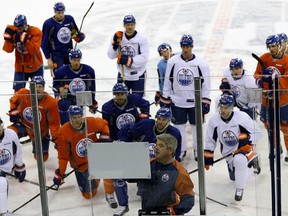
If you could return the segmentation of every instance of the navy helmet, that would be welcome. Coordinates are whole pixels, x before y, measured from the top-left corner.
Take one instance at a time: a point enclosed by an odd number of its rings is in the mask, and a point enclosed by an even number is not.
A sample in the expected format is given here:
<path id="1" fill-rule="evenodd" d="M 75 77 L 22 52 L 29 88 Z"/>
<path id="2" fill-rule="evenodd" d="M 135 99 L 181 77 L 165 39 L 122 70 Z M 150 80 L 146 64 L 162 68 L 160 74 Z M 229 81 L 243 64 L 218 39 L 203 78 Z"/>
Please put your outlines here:
<path id="1" fill-rule="evenodd" d="M 69 53 L 69 58 L 70 60 L 74 58 L 82 58 L 82 52 L 78 49 L 71 49 Z"/>
<path id="2" fill-rule="evenodd" d="M 172 114 L 170 108 L 165 107 L 161 107 L 157 112 L 155 116 L 155 118 L 160 117 L 166 118 L 170 120 L 172 118 Z"/>
<path id="3" fill-rule="evenodd" d="M 123 22 L 124 24 L 131 23 L 136 23 L 136 20 L 133 15 L 128 15 L 124 16 Z"/>
<path id="4" fill-rule="evenodd" d="M 287 42 L 287 35 L 284 33 L 279 33 L 278 36 L 279 36 L 280 42 Z"/>
<path id="5" fill-rule="evenodd" d="M 128 93 L 128 87 L 123 83 L 116 83 L 113 87 L 112 92 L 113 90 L 113 94 L 120 93 Z"/>
<path id="6" fill-rule="evenodd" d="M 19 14 L 15 17 L 14 22 L 14 26 L 18 27 L 22 27 L 26 25 L 27 25 L 27 19 L 25 15 Z"/>
<path id="7" fill-rule="evenodd" d="M 166 43 L 163 43 L 159 45 L 158 48 L 158 52 L 161 57 L 161 51 L 164 50 L 169 49 L 171 52 L 172 49 L 170 45 Z"/>
<path id="8" fill-rule="evenodd" d="M 33 76 L 31 80 L 31 81 L 36 83 L 37 84 L 42 84 L 44 86 L 45 85 L 45 81 L 43 77 L 44 76 Z"/>
<path id="9" fill-rule="evenodd" d="M 266 43 L 267 49 L 269 45 L 280 45 L 281 41 L 280 42 L 280 37 L 277 35 L 271 35 L 266 39 Z"/>
<path id="10" fill-rule="evenodd" d="M 232 69 L 238 67 L 242 68 L 243 66 L 243 62 L 241 58 L 233 58 L 235 59 L 231 59 L 229 66 L 231 71 Z"/>
<path id="11" fill-rule="evenodd" d="M 224 94 L 222 95 L 221 96 L 221 97 L 219 101 L 219 105 L 225 105 L 229 106 L 234 107 L 235 101 L 234 102 L 234 97 L 232 95 L 228 94 Z"/>
<path id="12" fill-rule="evenodd" d="M 54 11 L 65 11 L 65 5 L 61 2 L 56 2 L 53 7 Z"/>
<path id="13" fill-rule="evenodd" d="M 69 107 L 68 111 L 69 117 L 73 115 L 83 115 L 83 109 L 81 107 L 76 105 L 73 105 Z"/>
<path id="14" fill-rule="evenodd" d="M 193 39 L 191 35 L 183 35 L 181 38 L 180 43 L 181 48 L 183 46 L 193 46 Z"/>

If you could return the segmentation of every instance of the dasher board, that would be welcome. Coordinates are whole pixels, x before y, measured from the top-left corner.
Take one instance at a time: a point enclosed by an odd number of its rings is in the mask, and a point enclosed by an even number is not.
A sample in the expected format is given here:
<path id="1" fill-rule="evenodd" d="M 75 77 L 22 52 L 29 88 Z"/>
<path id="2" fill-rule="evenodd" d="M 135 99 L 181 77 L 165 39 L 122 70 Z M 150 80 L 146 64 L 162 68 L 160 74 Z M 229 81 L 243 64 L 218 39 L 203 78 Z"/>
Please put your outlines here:
<path id="1" fill-rule="evenodd" d="M 150 167 L 149 150 L 149 142 L 124 142 L 102 143 L 92 143 L 88 142 L 87 150 L 88 152 L 88 161 L 89 167 L 90 179 L 101 178 L 99 179 L 116 178 L 129 178 L 133 179 L 137 178 L 144 179 L 151 177 Z"/>

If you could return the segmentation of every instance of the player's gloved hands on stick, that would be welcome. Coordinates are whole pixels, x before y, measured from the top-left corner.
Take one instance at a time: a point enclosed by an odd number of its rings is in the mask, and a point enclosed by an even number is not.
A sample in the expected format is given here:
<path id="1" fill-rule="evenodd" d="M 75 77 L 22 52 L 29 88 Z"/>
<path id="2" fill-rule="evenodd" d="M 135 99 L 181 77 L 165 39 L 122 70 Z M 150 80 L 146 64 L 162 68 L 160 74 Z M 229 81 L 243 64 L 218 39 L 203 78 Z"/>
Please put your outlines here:
<path id="1" fill-rule="evenodd" d="M 75 34 L 77 35 L 73 37 L 74 41 L 78 43 L 82 42 L 85 38 L 85 34 L 81 32 L 77 33 L 79 34 Z"/>
<path id="2" fill-rule="evenodd" d="M 19 182 L 23 182 L 25 180 L 26 174 L 25 164 L 24 163 L 20 166 L 16 165 L 14 167 L 14 173 L 16 177 L 19 181 Z"/>
<path id="3" fill-rule="evenodd" d="M 10 122 L 19 122 L 21 120 L 20 111 L 18 109 L 14 108 L 15 109 L 10 109 L 7 114 L 8 115 L 10 116 Z"/>
<path id="4" fill-rule="evenodd" d="M 93 105 L 89 106 L 89 111 L 93 114 L 95 114 L 97 111 L 98 107 L 98 103 L 99 102 L 95 101 L 94 100 Z"/>
<path id="5" fill-rule="evenodd" d="M 131 66 L 133 62 L 133 58 L 130 56 L 123 54 L 119 54 L 117 58 L 118 58 L 117 60 L 117 64 L 126 65 L 127 67 L 131 67 Z"/>
<path id="6" fill-rule="evenodd" d="M 6 29 L 5 30 L 3 36 L 5 41 L 6 40 L 7 40 L 12 42 L 15 34 L 16 34 L 17 30 L 17 27 L 11 25 L 7 25 Z"/>
<path id="7" fill-rule="evenodd" d="M 214 152 L 209 150 L 204 150 L 204 159 L 205 169 L 208 170 L 209 170 L 210 166 L 213 166 L 214 162 Z"/>
<path id="8" fill-rule="evenodd" d="M 28 36 L 26 32 L 17 32 L 15 35 L 15 41 L 18 42 L 22 42 L 20 43 L 25 44 L 28 38 Z"/>
<path id="9" fill-rule="evenodd" d="M 112 44 L 113 45 L 113 49 L 116 51 L 119 47 L 120 46 L 121 46 L 122 39 L 123 35 L 123 32 L 122 31 L 118 31 L 114 34 Z"/>
<path id="10" fill-rule="evenodd" d="M 204 98 L 206 97 L 202 98 L 202 112 L 204 115 L 209 113 L 210 112 L 210 108 L 211 100 L 208 98 Z"/>
<path id="11" fill-rule="evenodd" d="M 281 74 L 277 68 L 272 66 L 271 66 L 267 68 L 266 68 L 263 73 L 262 76 L 263 74 L 262 80 L 263 78 L 263 82 L 268 82 L 269 80 L 269 76 L 271 76 L 273 82 L 273 80 L 274 80 L 276 76 L 280 76 Z"/>
<path id="12" fill-rule="evenodd" d="M 64 181 L 61 175 L 60 176 L 60 171 L 61 170 L 57 169 L 55 171 L 55 177 L 54 175 L 53 181 L 55 185 L 56 188 L 58 189 L 60 185 L 64 184 Z"/>
<path id="13" fill-rule="evenodd" d="M 234 155 L 238 153 L 243 153 L 245 154 L 250 152 L 253 148 L 254 147 L 250 144 L 252 143 L 250 140 L 250 135 L 245 133 L 240 133 L 238 137 L 239 142 L 238 147 L 238 149 L 233 152 L 233 156 Z"/>

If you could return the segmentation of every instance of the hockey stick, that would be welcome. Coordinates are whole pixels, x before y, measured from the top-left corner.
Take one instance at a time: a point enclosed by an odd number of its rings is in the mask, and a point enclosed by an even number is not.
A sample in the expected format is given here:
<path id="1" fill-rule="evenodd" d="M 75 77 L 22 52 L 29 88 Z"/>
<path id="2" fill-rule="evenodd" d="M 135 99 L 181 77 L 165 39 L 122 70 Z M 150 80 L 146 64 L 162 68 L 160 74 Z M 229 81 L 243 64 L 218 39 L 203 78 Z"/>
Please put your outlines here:
<path id="1" fill-rule="evenodd" d="M 205 199 L 206 197 L 206 199 L 221 205 L 226 207 L 230 207 L 226 204 L 221 202 L 206 196 Z M 200 195 L 195 192 L 195 193 L 198 197 Z"/>
<path id="2" fill-rule="evenodd" d="M 213 164 L 214 164 L 234 154 L 233 153 L 233 152 L 230 153 L 224 156 L 219 158 L 216 160 L 215 160 Z M 198 168 L 194 170 L 189 172 L 188 174 L 191 174 L 198 171 Z"/>
<path id="3" fill-rule="evenodd" d="M 81 23 L 79 30 L 79 32 L 81 32 L 84 20 L 86 16 L 89 12 L 94 4 L 94 2 L 92 2 L 92 3 L 83 17 Z M 74 49 L 76 49 L 78 43 L 76 42 Z"/>
<path id="4" fill-rule="evenodd" d="M 29 203 L 35 199 L 39 196 L 40 196 L 40 193 L 39 193 L 33 197 L 29 200 L 17 208 L 12 211 L 12 213 L 16 212 L 17 211 L 21 208 L 25 206 Z M 74 169 L 70 171 L 70 172 L 64 175 L 63 179 L 64 179 L 74 172 L 75 172 L 77 168 Z M 47 191 L 54 188 L 55 184 L 52 185 L 48 187 L 46 187 L 46 191 Z"/>
<path id="5" fill-rule="evenodd" d="M 254 53 L 251 54 L 253 58 L 257 60 L 260 65 L 262 70 L 264 71 L 266 68 L 263 61 L 261 60 L 259 56 L 258 56 Z"/>
<path id="6" fill-rule="evenodd" d="M 39 186 L 39 183 L 29 180 L 25 179 L 23 181 L 34 185 Z M 17 177 L 11 173 L 4 172 L 5 175 L 13 177 L 16 179 L 17 179 Z M 58 190 L 55 188 L 50 188 L 53 190 Z M 48 186 L 45 187 L 48 188 Z"/>

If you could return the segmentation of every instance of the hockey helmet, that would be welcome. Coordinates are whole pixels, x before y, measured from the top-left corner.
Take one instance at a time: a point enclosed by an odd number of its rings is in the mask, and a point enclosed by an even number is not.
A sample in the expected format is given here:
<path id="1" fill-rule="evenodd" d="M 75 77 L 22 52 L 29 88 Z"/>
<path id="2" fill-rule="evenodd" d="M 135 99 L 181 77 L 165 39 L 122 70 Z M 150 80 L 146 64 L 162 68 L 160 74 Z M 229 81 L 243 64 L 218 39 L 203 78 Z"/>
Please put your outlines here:
<path id="1" fill-rule="evenodd" d="M 222 95 L 221 96 L 221 97 L 219 101 L 219 105 L 225 105 L 229 106 L 234 107 L 235 101 L 234 102 L 234 97 L 232 95 L 228 94 L 224 94 Z"/>
<path id="2" fill-rule="evenodd" d="M 31 81 L 36 83 L 37 84 L 42 84 L 44 86 L 45 85 L 45 81 L 43 77 L 44 76 L 33 76 L 31 80 Z"/>
<path id="3" fill-rule="evenodd" d="M 55 10 L 53 11 L 65 11 L 65 5 L 61 2 L 56 2 L 54 5 L 53 9 Z"/>
<path id="4" fill-rule="evenodd" d="M 158 50 L 159 55 L 161 56 L 161 51 L 168 49 L 171 51 L 172 49 L 170 45 L 166 43 L 163 43 L 159 45 Z"/>
<path id="5" fill-rule="evenodd" d="M 170 120 L 172 118 L 172 114 L 170 109 L 166 107 L 161 107 L 157 112 L 155 116 L 155 118 L 159 117 L 168 118 Z"/>
<path id="6" fill-rule="evenodd" d="M 18 27 L 22 27 L 26 25 L 27 25 L 27 20 L 26 16 L 22 14 L 19 14 L 15 17 L 14 22 L 14 26 Z"/>
<path id="7" fill-rule="evenodd" d="M 280 42 L 280 37 L 277 35 L 271 35 L 266 39 L 266 43 L 267 49 L 269 45 L 280 45 L 281 41 Z"/>
<path id="8" fill-rule="evenodd" d="M 68 111 L 69 117 L 73 115 L 83 115 L 83 109 L 81 107 L 76 105 L 73 105 L 69 107 Z"/>
<path id="9" fill-rule="evenodd" d="M 128 15 L 124 16 L 123 22 L 124 24 L 131 23 L 136 23 L 136 20 L 133 15 Z"/>
<path id="10" fill-rule="evenodd" d="M 180 45 L 181 47 L 184 46 L 193 46 L 193 39 L 191 35 L 183 35 L 180 41 Z"/>
<path id="11" fill-rule="evenodd" d="M 287 35 L 284 33 L 279 33 L 278 36 L 279 36 L 280 42 L 287 42 Z"/>
<path id="12" fill-rule="evenodd" d="M 128 89 L 126 85 L 123 83 L 116 83 L 113 88 L 113 90 L 112 88 L 113 94 L 120 93 L 126 93 L 126 94 L 128 93 Z"/>
<path id="13" fill-rule="evenodd" d="M 233 58 L 235 59 L 231 59 L 229 66 L 231 71 L 233 68 L 239 67 L 242 68 L 243 67 L 243 63 L 242 59 L 238 58 Z"/>
<path id="14" fill-rule="evenodd" d="M 70 60 L 76 58 L 82 58 L 82 52 L 78 49 L 71 49 L 71 51 L 69 53 L 69 58 Z"/>

